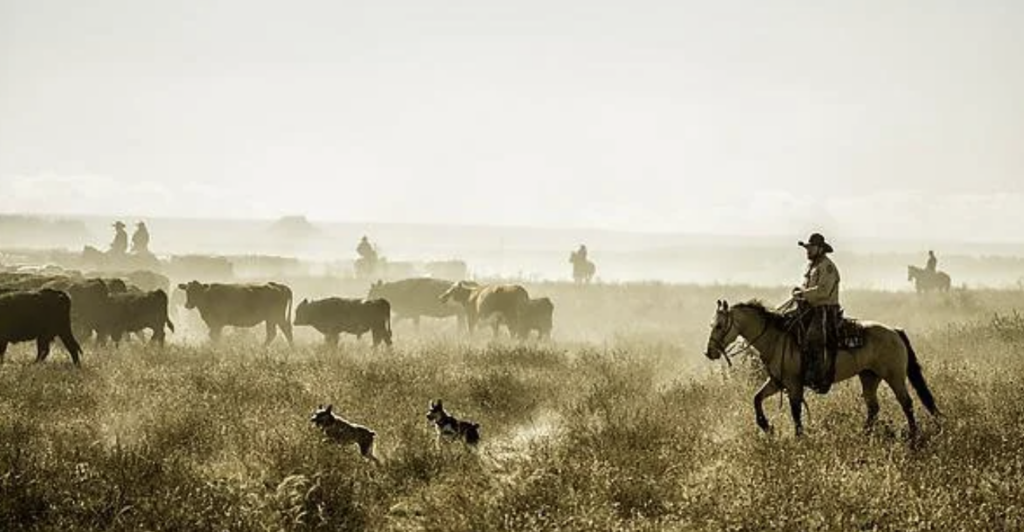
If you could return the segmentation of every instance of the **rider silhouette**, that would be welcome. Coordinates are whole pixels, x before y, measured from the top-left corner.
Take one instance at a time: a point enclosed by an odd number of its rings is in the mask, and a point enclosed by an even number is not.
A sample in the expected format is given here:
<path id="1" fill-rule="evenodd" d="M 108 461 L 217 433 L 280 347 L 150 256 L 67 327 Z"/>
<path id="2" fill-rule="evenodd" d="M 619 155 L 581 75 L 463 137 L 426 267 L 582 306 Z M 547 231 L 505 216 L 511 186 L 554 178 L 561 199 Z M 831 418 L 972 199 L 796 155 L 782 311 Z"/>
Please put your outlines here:
<path id="1" fill-rule="evenodd" d="M 804 360 L 808 362 L 808 369 L 804 374 L 809 376 L 811 386 L 820 393 L 825 394 L 831 387 L 834 375 L 834 364 L 838 346 L 835 332 L 841 318 L 841 308 L 839 302 L 840 275 L 835 265 L 827 255 L 834 250 L 821 234 L 813 233 L 806 243 L 798 242 L 800 246 L 805 248 L 808 262 L 803 285 L 793 289 L 793 297 L 801 305 L 808 309 L 810 319 L 803 348 Z"/>
<path id="2" fill-rule="evenodd" d="M 132 237 L 132 244 L 131 253 L 140 254 L 144 255 L 149 253 L 148 247 L 150 240 L 150 236 L 147 228 L 144 222 L 140 221 L 136 223 L 136 229 Z"/>
<path id="3" fill-rule="evenodd" d="M 125 225 L 122 221 L 117 221 L 112 225 L 115 229 L 115 236 L 110 246 L 110 253 L 114 255 L 123 255 L 127 252 L 128 246 L 128 236 L 125 230 Z"/>
<path id="4" fill-rule="evenodd" d="M 928 257 L 925 269 L 931 273 L 935 273 L 937 266 L 937 259 L 933 251 L 929 249 L 928 253 Z"/>

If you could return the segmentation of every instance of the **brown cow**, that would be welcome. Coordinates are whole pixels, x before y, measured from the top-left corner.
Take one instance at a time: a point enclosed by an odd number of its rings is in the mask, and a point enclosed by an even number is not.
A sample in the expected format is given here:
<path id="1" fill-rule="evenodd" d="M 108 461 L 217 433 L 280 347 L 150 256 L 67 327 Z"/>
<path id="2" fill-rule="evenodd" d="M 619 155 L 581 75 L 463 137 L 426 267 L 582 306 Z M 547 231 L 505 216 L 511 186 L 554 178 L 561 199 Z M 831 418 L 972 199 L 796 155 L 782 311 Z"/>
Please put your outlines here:
<path id="1" fill-rule="evenodd" d="M 394 313 L 396 322 L 405 319 L 412 319 L 414 323 L 418 328 L 422 316 L 437 318 L 457 317 L 459 327 L 462 328 L 465 321 L 465 312 L 463 306 L 454 302 L 446 304 L 439 301 L 439 296 L 446 292 L 451 286 L 453 282 L 440 279 L 426 278 L 410 278 L 392 282 L 378 281 L 371 286 L 367 297 L 371 299 L 380 298 L 385 299 L 389 302 Z"/>
<path id="2" fill-rule="evenodd" d="M 291 345 L 293 341 L 291 318 L 292 290 L 285 285 L 271 282 L 264 284 L 236 284 L 202 283 L 193 281 L 177 286 L 186 293 L 185 309 L 198 309 L 203 320 L 209 328 L 209 333 L 212 340 L 218 340 L 224 326 L 251 327 L 266 322 L 266 337 L 265 344 L 269 344 L 276 336 L 278 327 Z"/>
<path id="3" fill-rule="evenodd" d="M 479 321 L 490 321 L 495 336 L 497 336 L 499 328 L 503 323 L 507 327 L 511 336 L 516 337 L 523 336 L 520 326 L 522 317 L 530 298 L 525 288 L 520 285 L 480 285 L 474 282 L 462 281 L 454 284 L 439 297 L 442 302 L 455 301 L 462 304 L 466 310 L 468 327 L 471 334 Z"/>

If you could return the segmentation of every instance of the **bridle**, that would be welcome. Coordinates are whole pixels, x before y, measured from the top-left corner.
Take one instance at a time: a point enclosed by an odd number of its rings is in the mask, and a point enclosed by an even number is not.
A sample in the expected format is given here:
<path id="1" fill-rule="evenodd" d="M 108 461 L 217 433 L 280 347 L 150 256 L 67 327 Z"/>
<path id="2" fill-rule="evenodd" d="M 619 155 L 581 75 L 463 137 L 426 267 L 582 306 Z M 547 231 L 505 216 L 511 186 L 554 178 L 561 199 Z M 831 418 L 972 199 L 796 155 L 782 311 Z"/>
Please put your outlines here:
<path id="1" fill-rule="evenodd" d="M 753 349 L 754 344 L 767 334 L 769 328 L 769 324 L 768 320 L 763 320 L 762 330 L 751 340 L 744 339 L 746 344 L 730 354 L 729 350 L 729 346 L 723 344 L 722 340 L 712 335 L 711 339 L 715 349 L 721 353 L 729 366 L 732 367 L 731 357 L 743 354 Z M 727 319 L 725 327 L 725 332 L 720 336 L 726 337 L 736 324 L 735 318 L 732 314 L 731 309 L 720 311 L 725 313 Z"/>

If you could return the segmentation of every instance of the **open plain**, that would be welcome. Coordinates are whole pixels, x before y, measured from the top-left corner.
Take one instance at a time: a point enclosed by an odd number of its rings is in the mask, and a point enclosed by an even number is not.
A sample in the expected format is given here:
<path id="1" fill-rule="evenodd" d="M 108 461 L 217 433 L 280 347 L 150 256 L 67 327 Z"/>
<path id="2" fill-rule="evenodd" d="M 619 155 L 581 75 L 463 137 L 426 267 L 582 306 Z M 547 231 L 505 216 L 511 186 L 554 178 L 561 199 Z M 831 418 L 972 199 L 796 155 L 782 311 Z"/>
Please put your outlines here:
<path id="1" fill-rule="evenodd" d="M 1024 291 L 982 290 L 920 295 L 905 292 L 847 291 L 846 314 L 906 327 L 944 417 L 932 418 L 915 402 L 923 433 L 917 444 L 907 442 L 902 415 L 890 392 L 883 388 L 881 422 L 870 435 L 862 432 L 864 409 L 856 380 L 840 383 L 828 396 L 810 395 L 806 437 L 794 438 L 788 412 L 775 397 L 767 403 L 775 434 L 761 435 L 754 423 L 751 400 L 760 378 L 756 361 L 739 359 L 731 369 L 704 356 L 715 299 L 781 301 L 787 290 L 732 286 L 543 283 L 528 286 L 531 293 L 550 296 L 556 303 L 554 340 L 519 343 L 480 331 L 470 340 L 457 331 L 454 320 L 395 325 L 395 348 L 376 349 L 347 336 L 337 349 L 323 347 L 314 331 L 298 329 L 295 348 L 280 339 L 263 348 L 260 329 L 235 331 L 213 346 L 184 308 L 174 310 L 181 329 L 163 350 L 134 341 L 116 347 L 87 345 L 83 368 L 75 369 L 59 347 L 44 364 L 31 364 L 30 343 L 12 348 L 0 371 L 0 526 L 5 530 L 759 530 L 1006 530 L 1024 527 L 1024 319 L 1012 309 L 1024 306 Z M 308 418 L 320 403 L 333 403 L 338 414 L 376 430 L 380 466 L 362 459 L 355 448 L 326 443 Z M 475 452 L 456 444 L 435 447 L 435 434 L 425 417 L 430 400 L 441 398 L 452 413 L 481 423 L 482 442 Z"/>

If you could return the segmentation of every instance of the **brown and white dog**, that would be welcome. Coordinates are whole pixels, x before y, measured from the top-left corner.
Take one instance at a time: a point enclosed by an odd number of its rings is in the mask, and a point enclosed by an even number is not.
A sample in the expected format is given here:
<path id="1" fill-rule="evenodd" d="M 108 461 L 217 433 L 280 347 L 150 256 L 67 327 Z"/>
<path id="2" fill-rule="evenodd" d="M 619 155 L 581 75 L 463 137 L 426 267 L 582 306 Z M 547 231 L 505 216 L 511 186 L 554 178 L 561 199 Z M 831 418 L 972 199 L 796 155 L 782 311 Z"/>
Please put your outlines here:
<path id="1" fill-rule="evenodd" d="M 442 402 L 440 399 L 436 401 L 431 401 L 429 410 L 426 416 L 428 420 L 434 423 L 437 433 L 437 440 L 436 444 L 439 445 L 442 439 L 446 439 L 450 441 L 461 440 L 469 445 L 474 446 L 480 441 L 479 424 L 468 421 L 459 420 L 444 410 Z"/>
<path id="2" fill-rule="evenodd" d="M 345 445 L 354 443 L 358 445 L 362 455 L 366 458 L 379 463 L 378 459 L 374 454 L 374 443 L 376 434 L 373 430 L 346 420 L 333 412 L 332 405 L 319 405 L 309 420 L 319 427 L 327 438 L 339 444 Z"/>

